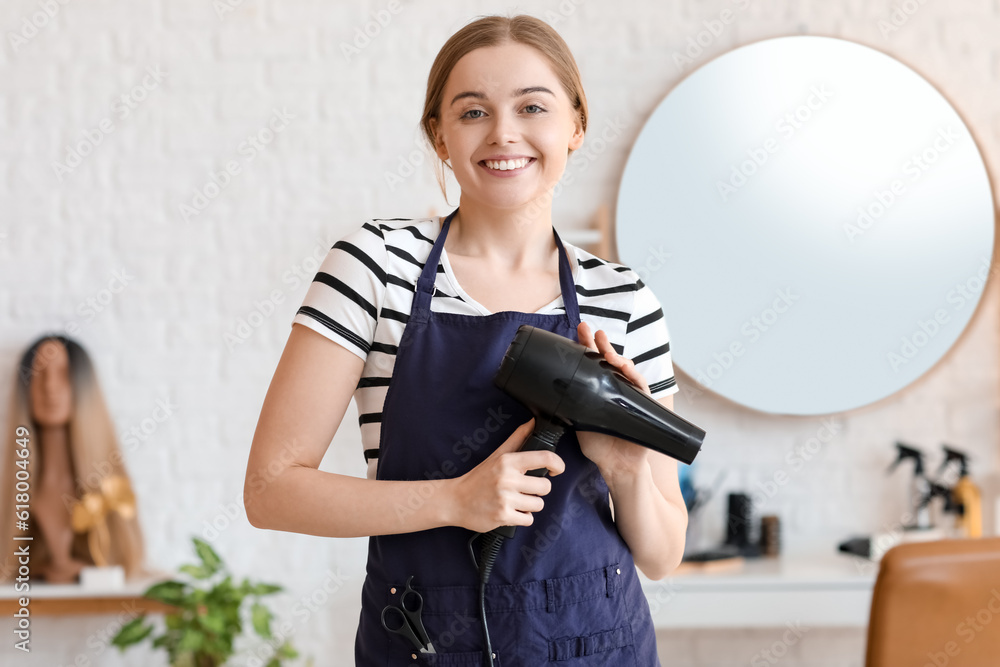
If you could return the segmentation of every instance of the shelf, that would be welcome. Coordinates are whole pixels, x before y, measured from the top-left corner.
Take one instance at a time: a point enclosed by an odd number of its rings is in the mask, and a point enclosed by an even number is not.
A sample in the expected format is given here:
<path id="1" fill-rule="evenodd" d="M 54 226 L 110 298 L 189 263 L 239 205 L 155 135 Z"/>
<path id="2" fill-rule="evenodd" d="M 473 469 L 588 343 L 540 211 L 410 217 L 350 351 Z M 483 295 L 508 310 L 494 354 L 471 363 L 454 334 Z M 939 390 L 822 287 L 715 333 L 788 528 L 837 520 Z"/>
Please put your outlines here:
<path id="1" fill-rule="evenodd" d="M 836 553 L 822 554 L 783 555 L 776 558 L 747 559 L 740 570 L 715 573 L 685 572 L 656 582 L 642 577 L 643 588 L 652 611 L 654 623 L 658 628 L 748 628 L 781 627 L 797 623 L 810 627 L 863 627 L 867 625 L 873 588 L 877 574 L 877 564 L 852 556 Z"/>
<path id="2" fill-rule="evenodd" d="M 56 584 L 32 583 L 27 592 L 17 592 L 13 584 L 0 585 L 0 614 L 10 616 L 20 608 L 19 597 L 29 597 L 28 611 L 34 616 L 115 614 L 125 611 L 132 613 L 161 613 L 173 611 L 174 607 L 144 598 L 142 594 L 150 586 L 169 577 L 158 577 L 126 582 L 125 587 L 107 590 L 86 589 L 78 584 Z"/>

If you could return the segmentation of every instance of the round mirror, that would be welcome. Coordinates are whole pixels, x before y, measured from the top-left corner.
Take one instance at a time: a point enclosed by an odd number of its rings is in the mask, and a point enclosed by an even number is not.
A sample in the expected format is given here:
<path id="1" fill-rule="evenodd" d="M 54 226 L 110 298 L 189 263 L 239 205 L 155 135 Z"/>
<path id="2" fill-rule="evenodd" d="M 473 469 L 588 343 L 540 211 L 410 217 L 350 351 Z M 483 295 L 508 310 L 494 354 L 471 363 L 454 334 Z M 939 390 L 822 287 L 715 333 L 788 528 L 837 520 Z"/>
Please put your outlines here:
<path id="1" fill-rule="evenodd" d="M 960 116 L 934 87 L 905 65 L 876 50 L 832 37 L 790 36 L 753 43 L 718 57 L 687 76 L 664 98 L 642 129 L 628 158 L 617 202 L 616 239 L 620 261 L 636 270 L 661 300 L 671 336 L 672 362 L 705 388 L 750 408 L 771 413 L 811 415 L 843 411 L 873 403 L 902 389 L 931 368 L 955 342 L 975 311 L 991 267 L 995 212 L 988 175 L 978 148 Z"/>

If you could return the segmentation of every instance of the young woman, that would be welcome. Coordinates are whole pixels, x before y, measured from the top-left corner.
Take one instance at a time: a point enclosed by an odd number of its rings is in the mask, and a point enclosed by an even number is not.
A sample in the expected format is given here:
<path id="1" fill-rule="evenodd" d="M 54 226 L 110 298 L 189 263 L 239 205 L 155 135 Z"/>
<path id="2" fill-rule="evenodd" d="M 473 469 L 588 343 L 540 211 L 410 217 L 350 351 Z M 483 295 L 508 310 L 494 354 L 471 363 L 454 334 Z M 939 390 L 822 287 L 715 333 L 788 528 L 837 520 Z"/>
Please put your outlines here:
<path id="1" fill-rule="evenodd" d="M 560 240 L 551 221 L 552 193 L 572 153 L 583 144 L 588 112 L 576 63 L 564 41 L 546 23 L 528 16 L 489 16 L 464 26 L 444 44 L 430 71 L 422 126 L 438 157 L 452 170 L 461 188 L 459 207 L 443 218 L 370 220 L 332 247 L 298 313 L 264 403 L 249 458 L 244 504 L 254 526 L 324 536 L 371 536 L 356 647 L 357 665 L 535 665 L 569 659 L 572 665 L 658 665 L 654 629 L 635 569 L 660 580 L 681 562 L 687 518 L 674 459 L 604 434 L 567 432 L 555 452 L 518 452 L 535 425 L 528 410 L 494 386 L 492 380 L 518 327 L 525 323 L 552 331 L 597 350 L 635 384 L 670 409 L 676 392 L 665 320 L 656 297 L 631 268 L 603 260 Z M 369 471 L 366 480 L 317 470 L 354 394 Z M 469 537 L 504 525 L 520 527 L 502 546 L 484 595 L 491 651 L 487 652 L 479 616 L 479 576 L 469 552 Z M 408 640 L 383 625 L 383 609 L 400 606 L 409 581 L 422 598 L 422 621 L 430 642 Z M 549 478 L 524 474 L 545 467 Z"/>

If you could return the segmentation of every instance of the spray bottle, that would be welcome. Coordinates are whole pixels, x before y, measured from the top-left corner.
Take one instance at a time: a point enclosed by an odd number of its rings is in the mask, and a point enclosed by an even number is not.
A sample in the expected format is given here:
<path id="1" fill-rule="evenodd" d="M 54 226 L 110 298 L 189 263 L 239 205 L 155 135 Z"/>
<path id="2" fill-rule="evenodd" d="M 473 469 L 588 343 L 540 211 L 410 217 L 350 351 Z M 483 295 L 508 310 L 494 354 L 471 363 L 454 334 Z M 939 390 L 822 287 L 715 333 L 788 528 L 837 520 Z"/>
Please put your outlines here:
<path id="1" fill-rule="evenodd" d="M 942 513 L 954 516 L 950 526 L 947 525 L 941 529 L 941 536 L 944 538 L 957 538 L 965 536 L 958 530 L 958 525 L 961 515 L 962 507 L 955 500 L 953 489 L 949 487 L 932 481 L 929 483 L 930 489 L 929 495 L 923 499 L 924 503 L 930 504 L 936 498 L 941 498 L 943 502 Z"/>
<path id="2" fill-rule="evenodd" d="M 907 530 L 930 530 L 932 527 L 929 504 L 933 496 L 931 485 L 924 472 L 924 455 L 921 451 L 897 441 L 897 458 L 888 468 L 887 473 L 891 473 L 904 460 L 910 459 L 914 461 L 913 477 L 910 484 L 908 501 L 910 510 L 915 513 L 915 521 L 903 527 Z"/>
<path id="3" fill-rule="evenodd" d="M 980 489 L 971 479 L 968 473 L 968 455 L 961 451 L 942 445 L 946 457 L 938 473 L 944 471 L 947 466 L 954 461 L 959 463 L 959 478 L 951 490 L 952 502 L 956 509 L 956 516 L 955 525 L 957 537 L 982 538 L 982 502 Z"/>

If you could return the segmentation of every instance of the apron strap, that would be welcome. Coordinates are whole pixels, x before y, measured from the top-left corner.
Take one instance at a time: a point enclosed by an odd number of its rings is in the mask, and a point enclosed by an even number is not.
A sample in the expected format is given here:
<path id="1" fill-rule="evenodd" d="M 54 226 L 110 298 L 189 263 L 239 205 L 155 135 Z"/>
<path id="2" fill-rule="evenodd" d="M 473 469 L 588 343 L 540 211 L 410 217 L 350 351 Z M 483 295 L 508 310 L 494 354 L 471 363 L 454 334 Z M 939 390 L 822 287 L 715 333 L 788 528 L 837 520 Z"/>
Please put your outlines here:
<path id="1" fill-rule="evenodd" d="M 459 209 L 455 208 L 445 219 L 442 227 L 425 263 L 417 284 L 409 322 L 424 323 L 428 321 L 431 299 L 433 295 L 439 262 L 451 220 L 457 213 Z"/>
<path id="2" fill-rule="evenodd" d="M 560 283 L 563 300 L 568 320 L 575 332 L 580 322 L 580 315 L 575 284 L 573 280 L 573 269 L 570 265 L 563 243 L 554 226 L 553 231 L 559 251 L 560 267 Z"/>
<path id="3" fill-rule="evenodd" d="M 410 320 L 422 323 L 427 321 L 441 254 L 451 221 L 460 209 L 456 208 L 445 219 L 439 234 L 425 263 L 417 283 Z M 560 285 L 567 318 L 575 331 L 580 322 L 580 315 L 572 268 L 569 262 L 564 245 L 554 226 L 552 230 L 559 250 L 559 261 Z"/>

